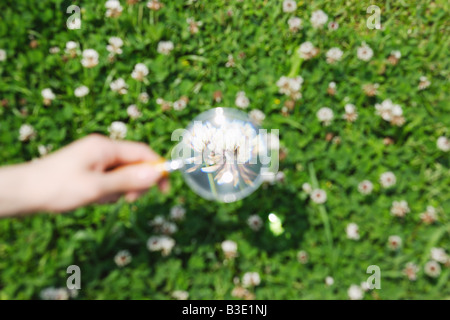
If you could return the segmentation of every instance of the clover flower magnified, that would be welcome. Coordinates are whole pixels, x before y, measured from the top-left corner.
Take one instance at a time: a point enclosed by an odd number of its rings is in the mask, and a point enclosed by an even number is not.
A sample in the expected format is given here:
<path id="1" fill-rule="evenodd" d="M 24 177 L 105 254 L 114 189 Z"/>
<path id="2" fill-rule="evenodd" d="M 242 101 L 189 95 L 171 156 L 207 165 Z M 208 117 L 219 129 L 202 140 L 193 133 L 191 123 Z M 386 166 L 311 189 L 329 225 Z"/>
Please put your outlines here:
<path id="1" fill-rule="evenodd" d="M 270 157 L 267 146 L 267 134 L 251 121 L 246 113 L 235 109 L 221 108 L 217 108 L 206 111 L 195 118 L 184 133 L 182 141 L 184 153 L 178 158 L 182 158 L 185 164 L 183 171 L 184 177 L 189 186 L 197 193 L 207 199 L 225 202 L 232 202 L 246 197 L 258 188 L 262 182 L 261 175 L 267 170 L 270 163 Z"/>

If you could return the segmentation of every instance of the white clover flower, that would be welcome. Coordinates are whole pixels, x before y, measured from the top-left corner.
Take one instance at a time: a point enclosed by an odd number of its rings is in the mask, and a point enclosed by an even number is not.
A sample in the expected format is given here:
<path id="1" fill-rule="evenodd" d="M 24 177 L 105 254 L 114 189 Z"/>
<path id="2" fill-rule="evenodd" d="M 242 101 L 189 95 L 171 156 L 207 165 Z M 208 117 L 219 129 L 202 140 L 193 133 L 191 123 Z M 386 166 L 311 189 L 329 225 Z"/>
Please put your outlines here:
<path id="1" fill-rule="evenodd" d="M 110 138 L 115 139 L 124 139 L 126 136 L 127 132 L 127 128 L 125 123 L 120 121 L 115 121 L 113 122 L 112 122 L 108 129 L 108 131 L 110 134 Z"/>
<path id="2" fill-rule="evenodd" d="M 358 112 L 357 114 L 356 107 L 352 104 L 346 104 L 344 108 L 345 108 L 345 112 L 342 117 L 347 121 L 350 122 L 352 122 L 356 121 L 358 117 Z"/>
<path id="3" fill-rule="evenodd" d="M 252 230 L 256 231 L 260 230 L 263 225 L 263 221 L 262 220 L 258 215 L 254 214 L 255 215 L 252 215 L 247 219 L 247 223 L 248 225 Z"/>
<path id="4" fill-rule="evenodd" d="M 420 80 L 418 87 L 419 90 L 423 90 L 427 88 L 431 85 L 431 83 L 426 76 L 422 76 L 421 75 Z"/>
<path id="5" fill-rule="evenodd" d="M 53 146 L 51 145 L 39 145 L 38 148 L 38 153 L 39 151 L 40 156 L 44 156 L 48 154 L 52 150 Z"/>
<path id="6" fill-rule="evenodd" d="M 60 52 L 60 48 L 56 46 L 53 46 L 55 47 L 51 47 L 49 50 L 49 53 L 52 54 L 56 54 Z"/>
<path id="7" fill-rule="evenodd" d="M 74 90 L 74 95 L 79 98 L 81 98 L 89 94 L 90 91 L 89 88 L 83 85 Z"/>
<path id="8" fill-rule="evenodd" d="M 182 96 L 181 98 L 173 102 L 173 109 L 179 111 L 180 111 L 186 108 L 189 100 L 186 96 Z"/>
<path id="9" fill-rule="evenodd" d="M 327 93 L 331 95 L 335 95 L 336 94 L 337 86 L 335 82 L 333 81 L 328 84 Z"/>
<path id="10" fill-rule="evenodd" d="M 319 52 L 319 51 L 310 41 L 306 41 L 300 45 L 297 51 L 299 57 L 305 60 L 308 60 L 316 56 Z"/>
<path id="11" fill-rule="evenodd" d="M 304 79 L 300 76 L 298 76 L 294 78 L 290 78 L 285 76 L 282 76 L 277 82 L 276 84 L 279 88 L 279 93 L 284 94 L 289 97 L 295 100 L 296 100 L 300 99 L 302 95 L 301 96 L 300 90 L 302 86 Z"/>
<path id="12" fill-rule="evenodd" d="M 319 109 L 316 115 L 319 121 L 323 123 L 326 126 L 330 125 L 334 117 L 334 113 L 333 112 L 330 108 L 326 107 L 323 107 Z"/>
<path id="13" fill-rule="evenodd" d="M 152 0 L 148 2 L 147 1 L 147 6 L 150 10 L 157 11 L 161 9 L 164 5 L 158 0 Z"/>
<path id="14" fill-rule="evenodd" d="M 127 265 L 131 262 L 132 258 L 131 253 L 127 250 L 122 250 L 118 252 L 117 253 L 114 258 L 114 261 L 118 267 L 123 267 Z"/>
<path id="15" fill-rule="evenodd" d="M 175 223 L 167 221 L 165 221 L 160 228 L 162 233 L 167 235 L 171 235 L 175 233 L 178 229 Z"/>
<path id="16" fill-rule="evenodd" d="M 288 13 L 294 12 L 297 8 L 297 3 L 293 0 L 284 0 L 283 3 L 283 12 Z"/>
<path id="17" fill-rule="evenodd" d="M 348 239 L 355 240 L 359 240 L 360 238 L 359 232 L 359 228 L 357 224 L 355 223 L 349 223 L 346 228 L 346 234 Z"/>
<path id="18" fill-rule="evenodd" d="M 397 50 L 393 50 L 395 51 L 391 51 L 390 55 L 396 58 L 397 60 L 401 58 L 401 52 Z"/>
<path id="19" fill-rule="evenodd" d="M 87 49 L 82 52 L 83 59 L 82 57 L 81 64 L 86 68 L 92 68 L 98 65 L 99 61 L 99 55 L 97 51 L 93 49 Z"/>
<path id="20" fill-rule="evenodd" d="M 142 114 L 141 112 L 136 105 L 135 106 L 134 104 L 127 107 L 127 115 L 132 119 L 136 119 L 142 116 Z"/>
<path id="21" fill-rule="evenodd" d="M 168 55 L 169 55 L 174 48 L 174 46 L 173 42 L 169 41 L 160 41 L 158 44 L 157 48 L 157 52 L 161 54 Z"/>
<path id="22" fill-rule="evenodd" d="M 391 124 L 401 126 L 405 122 L 405 118 L 403 116 L 403 111 L 401 106 L 397 104 L 392 103 L 392 101 L 388 99 L 384 101 L 380 104 L 375 104 L 375 106 L 376 114 L 380 116 L 383 120 L 390 122 Z"/>
<path id="23" fill-rule="evenodd" d="M 236 66 L 236 65 L 233 55 L 229 54 L 227 58 L 227 61 L 225 65 L 227 68 L 231 68 Z"/>
<path id="24" fill-rule="evenodd" d="M 105 6 L 107 10 L 106 13 L 106 17 L 116 18 L 120 16 L 122 14 L 123 8 L 118 0 L 108 0 L 107 2 L 106 0 Z"/>
<path id="25" fill-rule="evenodd" d="M 226 240 L 221 243 L 221 247 L 223 251 L 226 258 L 232 258 L 236 257 L 237 253 L 237 247 L 238 249 L 237 243 L 231 240 Z"/>
<path id="26" fill-rule="evenodd" d="M 169 237 L 165 236 L 161 236 L 160 239 L 161 252 L 163 256 L 166 256 L 170 254 L 172 250 L 175 245 L 175 240 Z"/>
<path id="27" fill-rule="evenodd" d="M 303 28 L 302 25 L 302 19 L 298 17 L 292 17 L 288 19 L 289 30 L 292 32 L 296 32 L 301 29 Z"/>
<path id="28" fill-rule="evenodd" d="M 183 206 L 179 205 L 175 205 L 177 206 L 172 207 L 170 211 L 170 218 L 176 221 L 181 221 L 185 218 L 186 210 Z"/>
<path id="29" fill-rule="evenodd" d="M 124 44 L 122 39 L 118 37 L 110 37 L 108 41 L 109 43 L 106 48 L 109 53 L 110 51 L 110 57 L 112 57 L 117 54 L 118 55 L 122 54 L 123 50 L 122 49 L 123 44 Z"/>
<path id="30" fill-rule="evenodd" d="M 68 41 L 66 44 L 65 51 L 65 53 L 70 55 L 71 57 L 75 57 L 77 55 L 77 51 L 78 45 L 76 42 L 72 41 Z"/>
<path id="31" fill-rule="evenodd" d="M 364 84 L 362 88 L 365 94 L 370 97 L 376 96 L 378 93 L 379 84 L 377 83 L 373 83 L 375 84 Z"/>
<path id="32" fill-rule="evenodd" d="M 321 10 L 317 10 L 312 13 L 310 21 L 314 29 L 315 28 L 322 28 L 326 23 L 328 19 L 328 16 Z"/>
<path id="33" fill-rule="evenodd" d="M 188 24 L 189 24 L 188 29 L 191 34 L 197 34 L 199 31 L 199 27 L 203 25 L 203 22 L 201 21 L 195 21 L 195 19 L 193 18 L 189 18 L 186 20 Z"/>
<path id="34" fill-rule="evenodd" d="M 70 296 L 68 290 L 65 288 L 58 288 L 50 287 L 43 289 L 40 293 L 40 298 L 43 300 L 68 300 Z"/>
<path id="35" fill-rule="evenodd" d="M 326 59 L 327 63 L 332 64 L 333 64 L 338 61 L 340 61 L 343 55 L 343 53 L 341 49 L 335 47 L 330 49 L 329 49 L 326 54 Z"/>
<path id="36" fill-rule="evenodd" d="M 410 209 L 407 202 L 404 200 L 400 200 L 402 201 L 394 201 L 390 210 L 391 214 L 398 217 L 403 217 L 408 213 L 410 212 Z"/>
<path id="37" fill-rule="evenodd" d="M 338 29 L 339 27 L 339 26 L 338 22 L 334 21 L 331 21 L 328 25 L 328 29 L 334 31 Z"/>
<path id="38" fill-rule="evenodd" d="M 403 270 L 403 274 L 407 276 L 410 281 L 415 281 L 417 278 L 417 273 L 419 270 L 418 266 L 415 264 L 411 262 L 408 262 Z"/>
<path id="39" fill-rule="evenodd" d="M 236 106 L 240 108 L 245 109 L 249 106 L 250 102 L 244 91 L 241 91 L 237 93 L 235 101 Z"/>
<path id="40" fill-rule="evenodd" d="M 427 206 L 427 208 L 425 212 L 420 214 L 420 218 L 422 221 L 423 222 L 427 224 L 431 224 L 437 221 L 437 216 L 436 209 L 432 206 Z"/>
<path id="41" fill-rule="evenodd" d="M 394 186 L 396 183 L 396 177 L 394 173 L 389 171 L 390 172 L 385 172 L 380 175 L 380 184 L 383 186 L 381 187 L 388 188 Z"/>
<path id="42" fill-rule="evenodd" d="M 160 251 L 161 249 L 160 236 L 151 236 L 147 241 L 147 247 L 149 251 Z"/>
<path id="43" fill-rule="evenodd" d="M 172 298 L 173 298 L 177 300 L 187 300 L 189 297 L 189 293 L 186 291 L 178 290 L 176 290 L 172 292 Z"/>
<path id="44" fill-rule="evenodd" d="M 329 276 L 328 275 L 325 279 L 325 284 L 328 286 L 332 286 L 334 283 L 335 282 L 333 277 Z"/>
<path id="45" fill-rule="evenodd" d="M 321 189 L 315 189 L 311 191 L 310 196 L 311 200 L 316 203 L 320 204 L 325 203 L 327 199 L 327 195 L 325 191 Z"/>
<path id="46" fill-rule="evenodd" d="M 162 255 L 165 256 L 169 255 L 171 251 L 175 245 L 175 240 L 167 236 L 163 235 L 164 236 L 153 236 L 148 239 L 147 243 L 147 247 L 149 251 L 161 251 Z"/>
<path id="47" fill-rule="evenodd" d="M 373 190 L 373 185 L 371 181 L 367 180 L 363 180 L 363 181 L 359 183 L 358 187 L 358 191 L 363 194 L 366 195 L 370 194 Z"/>
<path id="48" fill-rule="evenodd" d="M 306 251 L 302 250 L 300 250 L 297 254 L 297 259 L 299 263 L 304 264 L 308 263 L 309 257 L 309 256 Z"/>
<path id="49" fill-rule="evenodd" d="M 146 104 L 144 103 L 148 103 L 149 99 L 149 97 L 148 93 L 144 92 L 143 92 L 139 94 L 138 100 L 143 103 Z"/>
<path id="50" fill-rule="evenodd" d="M 373 56 L 373 51 L 364 41 L 361 46 L 357 48 L 357 58 L 363 61 L 369 61 Z"/>
<path id="51" fill-rule="evenodd" d="M 24 142 L 28 141 L 32 139 L 36 136 L 36 132 L 34 128 L 30 125 L 28 124 L 24 124 L 20 127 L 19 132 L 19 140 L 23 142 Z"/>
<path id="52" fill-rule="evenodd" d="M 169 101 L 167 101 L 161 98 L 157 98 L 156 101 L 157 104 L 160 105 L 162 110 L 165 111 L 172 109 L 173 103 Z"/>
<path id="53" fill-rule="evenodd" d="M 449 257 L 443 248 L 437 248 L 433 247 L 430 251 L 431 259 L 440 263 L 444 264 L 448 262 L 449 261 Z"/>
<path id="54" fill-rule="evenodd" d="M 350 286 L 347 292 L 348 296 L 350 300 L 361 300 L 363 299 L 364 293 L 361 287 L 357 285 L 354 284 Z"/>
<path id="55" fill-rule="evenodd" d="M 259 285 L 261 281 L 260 276 L 258 272 L 248 272 L 246 273 L 245 273 L 242 279 L 242 285 L 245 287 L 252 287 L 257 286 Z"/>
<path id="56" fill-rule="evenodd" d="M 364 282 L 361 282 L 360 286 L 363 291 L 366 292 L 370 290 L 369 283 L 368 285 L 367 281 L 362 281 Z"/>
<path id="57" fill-rule="evenodd" d="M 142 63 L 139 63 L 135 65 L 134 69 L 131 74 L 132 78 L 138 81 L 143 81 L 148 74 L 149 74 L 149 70 L 146 65 Z"/>
<path id="58" fill-rule="evenodd" d="M 4 49 L 0 49 L 0 62 L 6 61 L 7 57 L 7 54 L 5 50 Z"/>
<path id="59" fill-rule="evenodd" d="M 44 105 L 48 106 L 48 105 L 52 104 L 51 103 L 56 97 L 52 90 L 50 88 L 46 88 L 41 91 L 42 98 L 43 96 Z"/>
<path id="60" fill-rule="evenodd" d="M 312 190 L 312 188 L 310 184 L 308 183 L 303 183 L 302 185 L 302 189 L 305 193 L 310 194 Z"/>
<path id="61" fill-rule="evenodd" d="M 189 144 L 196 155 L 193 161 L 195 165 L 189 169 L 192 172 L 198 170 L 208 173 L 216 173 L 214 178 L 220 186 L 220 184 L 233 182 L 235 188 L 240 182 L 238 178 L 242 177 L 247 185 L 250 178 L 248 170 L 245 170 L 242 166 L 230 165 L 231 161 L 238 164 L 245 164 L 255 155 L 260 138 L 252 124 L 244 123 L 240 120 L 222 121 L 220 131 L 209 122 L 196 122 L 192 127 L 192 129 L 187 131 L 184 137 Z M 219 109 L 217 113 L 220 118 L 220 109 Z M 203 162 L 206 166 L 200 167 Z"/>
<path id="62" fill-rule="evenodd" d="M 80 18 L 75 16 L 76 17 L 71 16 L 74 18 L 70 20 L 70 24 L 68 19 L 67 26 L 69 30 L 73 30 L 80 29 L 81 27 L 81 20 Z"/>
<path id="63" fill-rule="evenodd" d="M 162 230 L 163 225 L 167 222 L 165 218 L 161 216 L 156 216 L 153 220 L 149 221 L 149 225 L 153 227 L 155 232 L 161 232 Z"/>
<path id="64" fill-rule="evenodd" d="M 127 89 L 128 87 L 123 78 L 119 78 L 116 80 L 111 82 L 110 85 L 111 90 L 123 95 L 127 93 L 128 91 Z"/>
<path id="65" fill-rule="evenodd" d="M 438 149 L 439 149 L 444 152 L 446 152 L 450 151 L 450 141 L 447 137 L 443 136 L 440 136 L 437 140 L 436 144 Z"/>
<path id="66" fill-rule="evenodd" d="M 266 116 L 265 116 L 264 112 L 258 109 L 255 109 L 249 112 L 249 117 L 251 121 L 257 125 L 261 125 L 264 120 Z"/>
<path id="67" fill-rule="evenodd" d="M 400 249 L 402 245 L 402 240 L 400 236 L 396 235 L 391 235 L 393 236 L 389 236 L 388 241 L 388 245 L 389 249 L 393 250 L 394 251 Z"/>
<path id="68" fill-rule="evenodd" d="M 441 268 L 439 264 L 435 261 L 429 261 L 425 264 L 424 269 L 425 274 L 433 278 L 437 278 L 440 274 L 441 272 Z"/>
<path id="69" fill-rule="evenodd" d="M 69 41 L 66 43 L 66 47 L 65 49 L 67 53 L 69 53 L 73 50 L 74 50 L 78 48 L 78 44 L 74 41 Z"/>

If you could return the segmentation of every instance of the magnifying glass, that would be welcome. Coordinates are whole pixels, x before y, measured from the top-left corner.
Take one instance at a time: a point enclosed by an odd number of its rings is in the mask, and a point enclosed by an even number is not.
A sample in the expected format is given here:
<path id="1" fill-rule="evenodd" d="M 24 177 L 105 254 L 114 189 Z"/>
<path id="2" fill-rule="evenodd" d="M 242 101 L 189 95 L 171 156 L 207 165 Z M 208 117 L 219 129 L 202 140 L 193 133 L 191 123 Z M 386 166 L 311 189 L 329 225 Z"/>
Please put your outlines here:
<path id="1" fill-rule="evenodd" d="M 166 174 L 178 170 L 182 172 L 184 179 L 191 189 L 203 198 L 228 203 L 239 200 L 251 194 L 260 186 L 263 181 L 262 175 L 269 170 L 270 162 L 267 158 L 268 149 L 266 132 L 252 122 L 247 114 L 237 109 L 225 108 L 215 108 L 204 112 L 194 118 L 180 136 L 180 141 L 172 151 L 172 160 L 151 164 Z"/>

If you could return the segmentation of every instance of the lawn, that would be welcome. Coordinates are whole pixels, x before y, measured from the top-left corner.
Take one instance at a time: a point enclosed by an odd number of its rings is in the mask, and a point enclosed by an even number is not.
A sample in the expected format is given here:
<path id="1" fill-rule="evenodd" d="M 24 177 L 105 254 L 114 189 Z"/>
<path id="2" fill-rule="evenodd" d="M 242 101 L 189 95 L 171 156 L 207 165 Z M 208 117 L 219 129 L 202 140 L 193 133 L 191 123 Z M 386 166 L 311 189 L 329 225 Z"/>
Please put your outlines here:
<path id="1" fill-rule="evenodd" d="M 34 160 L 93 132 L 116 138 L 143 142 L 168 159 L 176 142 L 170 140 L 173 131 L 186 126 L 199 113 L 218 106 L 243 110 L 267 129 L 279 129 L 280 160 L 279 173 L 250 196 L 237 202 L 226 204 L 204 200 L 188 188 L 179 171 L 170 175 L 171 189 L 166 195 L 153 189 L 134 203 L 96 204 L 61 215 L 41 214 L 37 216 L 0 220 L 0 299 L 422 299 L 450 299 L 450 61 L 448 55 L 450 40 L 449 5 L 447 1 L 319 1 L 233 0 L 119 1 L 107 1 L 5 1 L 0 6 L 0 165 Z M 74 264 L 81 268 L 81 290 L 66 292 L 67 267 Z M 368 266 L 379 266 L 381 288 L 367 289 Z M 366 11 L 372 5 L 379 5 L 381 28 L 373 28 L 375 11 Z M 81 20 L 66 10 L 72 3 L 79 7 Z"/>

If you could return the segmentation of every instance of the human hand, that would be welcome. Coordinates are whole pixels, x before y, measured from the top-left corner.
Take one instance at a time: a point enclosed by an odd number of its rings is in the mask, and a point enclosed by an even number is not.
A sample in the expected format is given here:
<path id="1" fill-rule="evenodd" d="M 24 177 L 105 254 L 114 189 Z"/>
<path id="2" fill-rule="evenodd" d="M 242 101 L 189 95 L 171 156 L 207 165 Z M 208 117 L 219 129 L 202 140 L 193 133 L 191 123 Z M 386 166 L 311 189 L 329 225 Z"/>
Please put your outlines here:
<path id="1" fill-rule="evenodd" d="M 115 141 L 100 135 L 94 134 L 77 141 L 62 149 L 39 160 L 24 164 L 7 167 L 0 169 L 0 216 L 4 215 L 42 211 L 59 212 L 71 210 L 84 205 L 95 202 L 107 202 L 117 200 L 121 195 L 125 195 L 125 199 L 130 202 L 135 200 L 150 187 L 157 183 L 162 191 L 166 191 L 169 187 L 167 179 L 162 177 L 162 173 L 148 164 L 135 164 L 144 161 L 157 161 L 162 159 L 147 146 L 141 143 L 126 141 Z M 120 166 L 120 170 L 111 170 Z"/>

